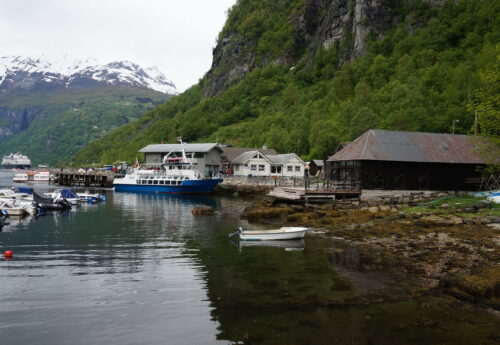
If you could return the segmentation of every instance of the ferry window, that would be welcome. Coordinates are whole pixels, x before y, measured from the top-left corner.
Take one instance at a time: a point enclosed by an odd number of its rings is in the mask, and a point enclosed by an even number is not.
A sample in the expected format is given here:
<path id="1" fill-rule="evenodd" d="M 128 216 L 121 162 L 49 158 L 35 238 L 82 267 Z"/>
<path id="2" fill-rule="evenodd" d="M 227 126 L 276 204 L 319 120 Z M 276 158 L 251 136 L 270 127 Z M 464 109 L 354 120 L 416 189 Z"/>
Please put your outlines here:
<path id="1" fill-rule="evenodd" d="M 254 171 L 258 170 L 257 169 L 257 165 L 255 164 L 251 164 L 251 169 L 249 170 Z"/>
<path id="2" fill-rule="evenodd" d="M 153 183 L 154 184 L 158 184 L 158 180 L 154 180 Z"/>
<path id="3" fill-rule="evenodd" d="M 148 184 L 152 184 L 153 182 L 154 181 L 150 180 L 149 179 Z"/>
<path id="4" fill-rule="evenodd" d="M 174 168 L 171 166 L 169 166 L 169 170 L 172 170 Z"/>
<path id="5" fill-rule="evenodd" d="M 141 184 L 141 181 L 140 180 L 136 180 L 136 184 Z"/>
<path id="6" fill-rule="evenodd" d="M 295 166 L 295 170 L 296 172 L 300 172 L 301 170 L 301 166 Z"/>
<path id="7" fill-rule="evenodd" d="M 183 181 L 177 181 L 177 183 L 179 186 L 182 182 Z"/>
<path id="8" fill-rule="evenodd" d="M 189 180 L 189 177 L 186 177 L 185 180 Z"/>
<path id="9" fill-rule="evenodd" d="M 142 184 L 147 184 L 147 180 L 142 180 Z"/>
<path id="10" fill-rule="evenodd" d="M 166 186 L 167 185 L 170 185 L 170 181 L 165 181 Z"/>
<path id="11" fill-rule="evenodd" d="M 287 170 L 288 172 L 292 172 L 293 170 L 293 166 L 287 166 Z"/>
<path id="12" fill-rule="evenodd" d="M 163 179 L 162 181 L 161 179 L 159 182 L 160 185 L 163 185 L 164 183 Z"/>
<path id="13" fill-rule="evenodd" d="M 259 165 L 259 171 L 265 171 L 265 165 Z"/>

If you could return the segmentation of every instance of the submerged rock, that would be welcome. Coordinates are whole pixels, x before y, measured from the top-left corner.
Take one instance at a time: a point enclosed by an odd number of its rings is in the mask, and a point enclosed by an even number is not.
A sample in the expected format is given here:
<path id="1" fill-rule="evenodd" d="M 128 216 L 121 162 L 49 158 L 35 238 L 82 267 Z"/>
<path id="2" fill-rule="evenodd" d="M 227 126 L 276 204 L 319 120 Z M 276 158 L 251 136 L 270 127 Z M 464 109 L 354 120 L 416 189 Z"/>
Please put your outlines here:
<path id="1" fill-rule="evenodd" d="M 200 206 L 193 208 L 192 211 L 191 211 L 193 215 L 210 215 L 214 214 L 214 208 L 207 206 Z"/>

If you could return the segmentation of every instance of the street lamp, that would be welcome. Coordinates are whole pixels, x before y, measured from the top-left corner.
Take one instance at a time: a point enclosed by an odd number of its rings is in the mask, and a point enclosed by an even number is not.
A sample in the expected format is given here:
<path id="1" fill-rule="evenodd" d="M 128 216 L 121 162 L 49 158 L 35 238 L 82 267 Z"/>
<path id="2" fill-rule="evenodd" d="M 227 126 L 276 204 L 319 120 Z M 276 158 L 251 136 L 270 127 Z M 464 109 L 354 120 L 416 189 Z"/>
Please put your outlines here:
<path id="1" fill-rule="evenodd" d="M 459 122 L 459 120 L 457 119 L 455 120 L 453 120 L 452 123 L 452 134 L 454 134 L 455 130 L 455 124 Z"/>

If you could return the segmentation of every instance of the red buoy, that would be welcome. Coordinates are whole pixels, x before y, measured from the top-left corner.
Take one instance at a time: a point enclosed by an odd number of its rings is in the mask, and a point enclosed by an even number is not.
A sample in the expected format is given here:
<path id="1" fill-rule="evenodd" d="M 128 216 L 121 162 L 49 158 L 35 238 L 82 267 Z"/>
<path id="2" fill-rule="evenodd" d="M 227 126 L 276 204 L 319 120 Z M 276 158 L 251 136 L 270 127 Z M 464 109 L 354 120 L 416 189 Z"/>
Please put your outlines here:
<path id="1" fill-rule="evenodd" d="M 12 258 L 13 256 L 13 251 L 9 250 L 8 250 L 4 252 L 4 257 L 7 258 Z"/>

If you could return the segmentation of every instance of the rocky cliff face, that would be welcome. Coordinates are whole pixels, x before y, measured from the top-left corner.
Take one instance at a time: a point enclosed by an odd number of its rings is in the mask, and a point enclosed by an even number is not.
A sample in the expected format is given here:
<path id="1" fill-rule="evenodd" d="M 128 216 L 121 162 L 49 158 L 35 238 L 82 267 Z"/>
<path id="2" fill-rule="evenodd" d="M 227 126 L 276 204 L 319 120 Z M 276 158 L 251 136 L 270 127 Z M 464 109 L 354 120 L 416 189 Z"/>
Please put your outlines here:
<path id="1" fill-rule="evenodd" d="M 34 119 L 41 116 L 45 116 L 44 110 L 44 106 L 36 106 L 27 108 L 14 110 L 7 108 L 0 108 L 0 124 L 2 124 L 0 127 L 0 142 L 5 139 L 26 130 Z"/>
<path id="2" fill-rule="evenodd" d="M 395 9 L 405 3 L 411 3 L 424 2 L 433 6 L 441 6 L 445 0 L 305 0 L 298 12 L 291 13 L 288 18 L 293 28 L 294 44 L 291 48 L 279 57 L 271 58 L 248 52 L 254 51 L 259 39 L 249 39 L 237 31 L 225 30 L 213 52 L 213 63 L 208 75 L 204 96 L 208 97 L 216 95 L 232 84 L 242 79 L 254 69 L 270 63 L 283 64 L 292 67 L 301 61 L 308 62 L 321 47 L 330 48 L 337 45 L 340 51 L 340 57 L 339 64 L 359 58 L 365 54 L 368 37 L 379 38 L 401 20 Z"/>

